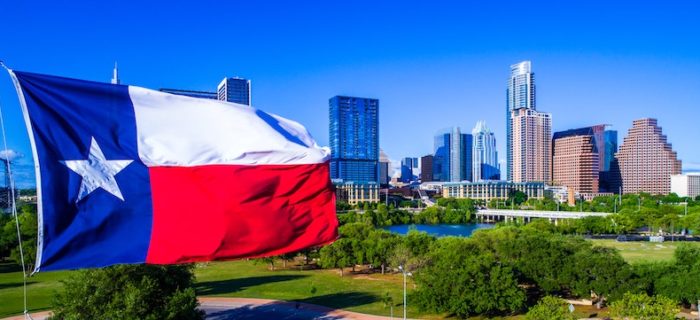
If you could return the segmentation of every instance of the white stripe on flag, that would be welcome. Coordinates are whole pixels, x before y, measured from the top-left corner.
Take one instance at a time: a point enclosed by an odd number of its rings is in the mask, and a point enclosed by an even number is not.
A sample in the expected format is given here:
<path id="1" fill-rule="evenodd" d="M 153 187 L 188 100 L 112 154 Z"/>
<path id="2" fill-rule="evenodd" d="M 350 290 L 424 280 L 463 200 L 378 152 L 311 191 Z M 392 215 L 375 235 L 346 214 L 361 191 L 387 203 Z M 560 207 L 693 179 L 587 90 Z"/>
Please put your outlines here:
<path id="1" fill-rule="evenodd" d="M 134 106 L 136 121 L 139 156 L 147 166 L 190 166 L 220 164 L 237 164 L 244 165 L 267 164 L 308 164 L 325 162 L 330 156 L 330 149 L 319 147 L 305 128 L 296 122 L 263 112 L 247 106 L 214 100 L 200 99 L 169 94 L 133 86 L 129 86 L 129 93 Z"/>

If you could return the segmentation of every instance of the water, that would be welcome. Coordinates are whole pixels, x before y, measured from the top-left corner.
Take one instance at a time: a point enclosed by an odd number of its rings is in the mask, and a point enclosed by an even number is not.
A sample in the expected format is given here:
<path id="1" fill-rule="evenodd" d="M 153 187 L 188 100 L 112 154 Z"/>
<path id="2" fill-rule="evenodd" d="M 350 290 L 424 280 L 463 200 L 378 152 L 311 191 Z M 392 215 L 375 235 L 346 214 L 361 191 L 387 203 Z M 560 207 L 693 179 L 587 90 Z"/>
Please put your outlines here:
<path id="1" fill-rule="evenodd" d="M 418 231 L 425 232 L 436 237 L 453 236 L 469 237 L 475 230 L 492 228 L 495 226 L 491 224 L 440 224 L 436 225 L 416 224 L 409 225 L 395 225 L 384 227 L 384 229 L 394 233 L 405 235 L 410 229 L 414 228 Z"/>

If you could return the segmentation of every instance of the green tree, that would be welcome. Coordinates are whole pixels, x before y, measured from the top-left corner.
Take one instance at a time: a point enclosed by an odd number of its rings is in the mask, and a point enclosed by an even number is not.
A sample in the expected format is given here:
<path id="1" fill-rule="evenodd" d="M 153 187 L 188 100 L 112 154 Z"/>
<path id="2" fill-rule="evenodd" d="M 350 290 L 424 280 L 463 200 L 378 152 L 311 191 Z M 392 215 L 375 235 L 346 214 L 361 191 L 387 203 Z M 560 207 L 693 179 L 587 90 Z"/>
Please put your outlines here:
<path id="1" fill-rule="evenodd" d="M 53 306 L 54 319 L 203 319 L 204 313 L 197 309 L 198 305 L 193 287 L 194 277 L 191 266 L 120 265 L 106 268 L 85 270 L 76 272 L 63 282 L 63 290 L 55 294 Z"/>
<path id="2" fill-rule="evenodd" d="M 620 297 L 635 284 L 631 267 L 624 260 L 616 249 L 604 247 L 594 247 L 578 250 L 573 256 L 575 263 L 573 268 L 569 270 L 573 279 L 572 284 L 573 291 L 580 296 L 585 296 L 591 292 L 598 296 L 597 308 L 601 308 L 605 300 L 609 298 L 613 300 Z"/>
<path id="3" fill-rule="evenodd" d="M 348 239 L 340 238 L 333 243 L 324 247 L 320 251 L 320 259 L 319 257 L 320 266 L 324 268 L 339 268 L 339 272 L 341 277 L 345 274 L 343 268 L 353 265 L 352 245 Z"/>
<path id="4" fill-rule="evenodd" d="M 572 320 L 576 318 L 568 311 L 568 304 L 563 299 L 551 296 L 544 296 L 534 307 L 530 308 L 526 315 L 526 320 L 550 320 L 554 319 L 563 320 Z"/>
<path id="5" fill-rule="evenodd" d="M 676 314 L 680 311 L 673 300 L 662 296 L 655 296 L 651 297 L 645 294 L 639 294 L 625 293 L 621 299 L 612 303 L 610 309 L 612 315 L 627 319 L 650 320 L 672 320 L 676 319 Z"/>
<path id="6" fill-rule="evenodd" d="M 418 288 L 415 292 L 414 299 L 421 308 L 435 312 L 448 312 L 462 318 L 475 314 L 488 314 L 509 313 L 522 309 L 525 304 L 526 296 L 522 288 L 518 286 L 513 269 L 507 265 L 499 262 L 494 255 L 487 252 L 479 252 L 475 246 L 467 239 L 455 238 L 443 238 L 438 241 L 435 248 L 430 252 L 430 263 L 418 270 L 414 274 Z"/>

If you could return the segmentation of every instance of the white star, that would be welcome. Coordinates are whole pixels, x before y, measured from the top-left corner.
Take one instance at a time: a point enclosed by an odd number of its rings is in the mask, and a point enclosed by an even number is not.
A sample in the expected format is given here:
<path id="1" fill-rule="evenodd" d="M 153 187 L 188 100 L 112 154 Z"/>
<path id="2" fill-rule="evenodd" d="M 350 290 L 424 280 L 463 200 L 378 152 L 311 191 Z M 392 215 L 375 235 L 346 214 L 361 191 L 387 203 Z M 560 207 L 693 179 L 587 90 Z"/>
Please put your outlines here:
<path id="1" fill-rule="evenodd" d="M 86 160 L 72 160 L 60 161 L 73 171 L 81 176 L 82 180 L 78 196 L 76 203 L 87 196 L 97 188 L 101 188 L 123 201 L 125 201 L 114 176 L 131 163 L 134 160 L 107 160 L 93 136 L 92 137 L 88 159 Z"/>

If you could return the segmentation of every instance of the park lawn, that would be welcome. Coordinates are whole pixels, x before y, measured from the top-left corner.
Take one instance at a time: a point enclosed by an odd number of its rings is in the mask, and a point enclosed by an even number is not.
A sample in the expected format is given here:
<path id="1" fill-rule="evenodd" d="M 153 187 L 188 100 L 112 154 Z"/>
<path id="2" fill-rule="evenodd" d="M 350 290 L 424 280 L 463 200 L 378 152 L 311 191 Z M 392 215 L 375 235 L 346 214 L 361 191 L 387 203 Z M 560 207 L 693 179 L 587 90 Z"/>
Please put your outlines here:
<path id="1" fill-rule="evenodd" d="M 18 265 L 8 262 L 0 262 L 0 318 L 12 315 L 23 313 L 23 279 L 21 269 Z M 55 291 L 60 287 L 60 280 L 65 279 L 70 272 L 64 271 L 58 272 L 45 272 L 39 273 L 29 278 L 27 287 L 28 297 L 28 311 L 34 311 L 49 309 Z"/>
<path id="2" fill-rule="evenodd" d="M 617 249 L 625 260 L 630 263 L 639 263 L 650 262 L 669 261 L 673 260 L 674 251 L 681 242 L 669 242 L 669 241 L 661 243 L 643 242 L 619 242 L 615 240 L 588 240 L 599 246 L 611 247 Z M 700 246 L 700 243 L 690 242 L 684 242 L 696 246 Z"/>
<path id="3" fill-rule="evenodd" d="M 274 299 L 303 302 L 363 313 L 390 316 L 390 309 L 382 303 L 382 298 L 387 292 L 394 299 L 394 317 L 402 314 L 403 279 L 401 274 L 380 274 L 350 273 L 350 268 L 346 268 L 344 276 L 340 277 L 338 269 L 328 270 L 306 270 L 300 271 L 296 265 L 283 269 L 281 263 L 277 261 L 277 269 L 271 272 L 266 264 L 250 261 L 234 261 L 196 265 L 195 273 L 197 278 L 196 288 L 198 296 L 214 296 Z M 408 300 L 408 317 L 443 318 L 437 315 L 431 315 L 419 312 Z M 409 294 L 414 288 L 410 277 L 407 283 Z M 313 287 L 317 288 L 315 294 L 311 293 Z"/>

